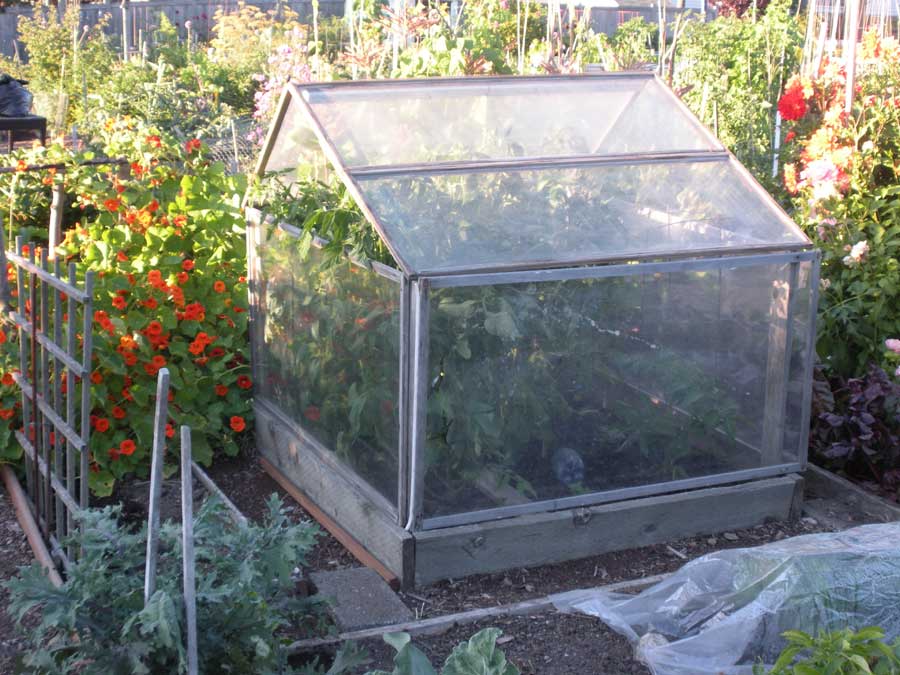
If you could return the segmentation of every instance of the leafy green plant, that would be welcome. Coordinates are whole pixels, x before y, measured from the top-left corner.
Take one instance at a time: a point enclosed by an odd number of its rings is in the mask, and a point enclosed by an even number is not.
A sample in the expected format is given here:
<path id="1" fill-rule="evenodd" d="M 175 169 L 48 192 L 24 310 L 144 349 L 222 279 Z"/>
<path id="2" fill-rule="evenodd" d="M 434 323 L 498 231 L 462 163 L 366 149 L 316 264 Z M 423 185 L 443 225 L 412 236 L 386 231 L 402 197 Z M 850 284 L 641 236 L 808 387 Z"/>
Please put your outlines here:
<path id="1" fill-rule="evenodd" d="M 425 505 L 429 516 L 460 508 L 496 507 L 511 489 L 521 498 L 555 498 L 599 489 L 680 479 L 730 467 L 728 454 L 714 436 L 732 445 L 739 426 L 754 428 L 759 419 L 743 420 L 738 395 L 685 355 L 691 338 L 670 326 L 656 343 L 653 331 L 662 329 L 633 311 L 649 298 L 640 277 L 616 280 L 437 289 L 431 293 Z M 291 185 L 265 181 L 255 196 L 275 221 L 295 224 L 297 237 L 269 225 L 260 253 L 266 285 L 264 392 L 389 496 L 394 494 L 390 448 L 397 423 L 395 403 L 399 332 L 397 321 L 398 289 L 369 271 L 347 263 L 344 253 L 392 262 L 353 203 L 332 186 L 304 178 Z M 476 234 L 447 226 L 445 222 L 476 223 L 484 211 L 501 213 L 512 222 L 544 224 L 553 220 L 556 207 L 592 215 L 609 206 L 592 200 L 589 186 L 565 176 L 523 196 L 514 179 L 499 179 L 479 189 L 455 177 L 433 179 L 420 202 L 437 208 L 446 220 L 414 219 L 421 232 L 407 241 L 425 256 L 441 256 L 428 248 L 434 243 Z M 690 280 L 695 295 L 682 312 L 719 301 L 715 278 L 701 275 Z M 604 185 L 606 197 L 620 189 L 625 199 L 638 199 L 630 182 Z M 624 236 L 611 212 L 608 239 Z M 329 239 L 314 252 L 310 241 L 315 232 Z M 749 314 L 735 318 L 757 327 L 760 322 Z M 581 230 L 573 227 L 562 235 L 580 240 Z M 638 452 L 643 460 L 636 469 L 633 458 Z"/>
<path id="2" fill-rule="evenodd" d="M 748 16 L 741 18 L 731 15 L 718 17 L 712 21 L 690 20 L 677 45 L 676 65 L 673 87 L 683 92 L 684 101 L 706 126 L 717 131 L 719 137 L 754 174 L 763 184 L 772 187 L 772 154 L 776 123 L 776 106 L 781 89 L 791 74 L 798 68 L 803 39 L 803 31 L 787 0 L 776 0 L 770 4 L 764 15 L 758 19 Z"/>
<path id="3" fill-rule="evenodd" d="M 39 624 L 28 633 L 29 649 L 23 661 L 27 672 L 42 673 L 78 672 L 83 674 L 185 672 L 182 578 L 181 527 L 169 522 L 161 526 L 156 591 L 144 607 L 143 576 L 146 547 L 146 527 L 136 532 L 121 522 L 119 506 L 82 512 L 82 529 L 68 542 L 83 555 L 68 569 L 63 587 L 55 588 L 38 565 L 23 569 L 17 577 L 6 584 L 10 594 L 10 611 L 20 622 L 26 613 L 37 613 Z M 290 524 L 275 494 L 268 501 L 268 513 L 262 525 L 231 526 L 225 509 L 215 500 L 207 501 L 196 514 L 194 528 L 196 565 L 198 641 L 201 673 L 291 673 L 285 649 L 289 640 L 282 633 L 289 625 L 295 633 L 318 627 L 317 600 L 297 597 L 293 591 L 292 570 L 303 563 L 317 536 L 317 528 L 307 523 Z"/>
<path id="4" fill-rule="evenodd" d="M 759 665 L 753 668 L 754 675 L 895 675 L 900 673 L 900 638 L 889 645 L 883 641 L 884 633 L 879 627 L 869 627 L 856 631 L 847 629 L 831 632 L 823 632 L 815 637 L 801 631 L 786 631 L 783 635 L 789 642 L 770 671 Z"/>
<path id="5" fill-rule="evenodd" d="M 658 27 L 648 22 L 642 17 L 636 17 L 620 24 L 612 36 L 608 36 L 604 33 L 590 35 L 588 39 L 583 41 L 579 56 L 583 64 L 601 64 L 606 71 L 615 71 L 636 70 L 649 64 L 655 63 L 656 59 L 653 49 L 653 42 L 658 32 Z"/>
<path id="6" fill-rule="evenodd" d="M 28 53 L 28 60 L 22 73 L 30 82 L 30 86 L 36 95 L 36 107 L 53 123 L 59 119 L 66 123 L 74 119 L 76 112 L 83 109 L 83 90 L 106 79 L 116 57 L 104 32 L 106 18 L 91 27 L 81 25 L 79 3 L 69 3 L 64 15 L 60 18 L 55 7 L 47 5 L 35 6 L 33 16 L 20 16 L 18 27 L 19 39 Z"/>
<path id="7" fill-rule="evenodd" d="M 86 95 L 86 104 L 76 117 L 80 136 L 91 139 L 102 136 L 104 124 L 110 119 L 129 116 L 184 140 L 196 137 L 212 137 L 226 133 L 229 122 L 240 112 L 248 113 L 252 105 L 253 83 L 249 79 L 244 91 L 228 90 L 229 84 L 226 70 L 208 60 L 204 54 L 198 54 L 190 64 L 179 67 L 160 58 L 157 62 L 136 59 L 128 62 L 118 62 L 111 67 L 103 80 L 95 84 Z M 234 108 L 225 101 L 231 101 L 239 107 Z"/>
<path id="8" fill-rule="evenodd" d="M 505 655 L 496 645 L 497 640 L 503 633 L 497 628 L 487 628 L 480 631 L 467 641 L 460 643 L 448 657 L 440 671 L 440 675 L 518 675 L 519 671 L 514 665 L 508 662 Z M 392 633 L 384 635 L 384 640 L 395 649 L 394 666 L 392 671 L 371 671 L 366 675 L 439 675 L 426 655 L 412 644 L 409 633 Z"/>

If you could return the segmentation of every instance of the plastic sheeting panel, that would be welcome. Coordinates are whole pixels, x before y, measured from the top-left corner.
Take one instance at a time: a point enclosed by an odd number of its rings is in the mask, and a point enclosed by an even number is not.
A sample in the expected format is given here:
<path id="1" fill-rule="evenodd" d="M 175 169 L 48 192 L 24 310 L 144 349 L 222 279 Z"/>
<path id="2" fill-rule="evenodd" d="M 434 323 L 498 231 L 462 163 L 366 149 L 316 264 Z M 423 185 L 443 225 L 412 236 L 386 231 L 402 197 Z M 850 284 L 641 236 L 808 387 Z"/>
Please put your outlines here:
<path id="1" fill-rule="evenodd" d="M 634 596 L 599 591 L 576 591 L 562 596 L 556 603 L 558 609 L 595 615 L 635 644 L 637 657 L 659 675 L 750 674 L 754 663 L 773 663 L 787 642 L 780 635 L 789 628 L 814 634 L 849 627 L 856 629 L 874 625 L 882 627 L 890 640 L 900 635 L 900 523 L 861 526 L 844 532 L 805 535 L 753 548 L 726 550 L 708 554 L 689 563 L 670 577 Z"/>

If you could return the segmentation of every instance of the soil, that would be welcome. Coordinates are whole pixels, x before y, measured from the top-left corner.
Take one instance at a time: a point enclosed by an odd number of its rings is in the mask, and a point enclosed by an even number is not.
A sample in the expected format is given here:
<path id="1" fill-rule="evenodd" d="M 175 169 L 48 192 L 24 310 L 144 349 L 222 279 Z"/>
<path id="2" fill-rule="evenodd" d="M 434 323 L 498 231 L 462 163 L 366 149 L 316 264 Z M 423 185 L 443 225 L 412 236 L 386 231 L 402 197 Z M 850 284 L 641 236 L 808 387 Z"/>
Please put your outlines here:
<path id="1" fill-rule="evenodd" d="M 400 595 L 416 616 L 422 618 L 522 601 L 564 591 L 636 579 L 675 571 L 689 560 L 719 549 L 755 546 L 787 537 L 835 529 L 836 523 L 807 517 L 794 522 L 774 522 L 743 530 L 685 538 L 665 544 L 609 553 L 582 559 L 537 567 L 512 569 L 502 573 L 477 575 L 461 579 L 441 581 Z M 281 496 L 292 517 L 301 520 L 311 518 L 260 466 L 257 455 L 245 452 L 239 458 L 219 459 L 209 471 L 209 475 L 248 518 L 257 520 L 265 516 L 265 500 L 274 492 Z M 309 568 L 318 571 L 340 569 L 360 564 L 336 539 L 323 529 L 319 542 L 309 557 Z M 859 513 L 854 524 L 879 521 Z"/>
<path id="2" fill-rule="evenodd" d="M 33 555 L 25 536 L 16 518 L 15 510 L 7 493 L 0 487 L 0 673 L 10 673 L 15 672 L 14 664 L 26 643 L 15 625 L 14 619 L 7 613 L 8 605 L 8 594 L 2 584 L 14 577 L 19 567 L 34 563 Z M 26 628 L 33 623 L 26 615 L 25 624 Z"/>
<path id="3" fill-rule="evenodd" d="M 479 623 L 457 626 L 442 634 L 413 637 L 413 643 L 428 656 L 435 666 L 442 664 L 454 647 L 483 628 L 496 627 L 503 631 L 503 635 L 498 641 L 500 648 L 523 675 L 571 675 L 577 673 L 591 673 L 595 675 L 649 675 L 649 670 L 634 659 L 632 649 L 625 638 L 615 633 L 594 617 L 578 614 L 565 614 L 551 611 L 539 614 L 498 618 Z M 359 643 L 373 660 L 355 673 L 363 673 L 370 669 L 392 670 L 394 650 L 381 640 L 373 639 Z"/>
<path id="4" fill-rule="evenodd" d="M 794 522 L 776 522 L 742 530 L 682 539 L 664 544 L 608 553 L 577 560 L 537 567 L 512 569 L 502 573 L 475 575 L 461 579 L 441 581 L 413 591 L 399 594 L 418 617 L 428 617 L 517 602 L 560 592 L 603 585 L 676 571 L 688 561 L 715 550 L 755 546 L 792 536 L 831 530 L 814 518 L 804 518 Z"/>

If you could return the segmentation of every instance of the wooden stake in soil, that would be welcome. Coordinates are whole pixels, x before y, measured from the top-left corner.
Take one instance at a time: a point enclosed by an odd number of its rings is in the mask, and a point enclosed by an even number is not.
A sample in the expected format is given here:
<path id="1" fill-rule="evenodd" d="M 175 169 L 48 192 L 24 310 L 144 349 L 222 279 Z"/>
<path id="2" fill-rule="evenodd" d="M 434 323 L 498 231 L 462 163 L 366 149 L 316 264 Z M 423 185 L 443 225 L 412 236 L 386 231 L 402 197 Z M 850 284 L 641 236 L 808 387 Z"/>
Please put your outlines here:
<path id="1" fill-rule="evenodd" d="M 160 519 L 159 513 L 161 492 L 161 485 L 163 478 L 163 457 L 165 449 L 165 429 L 167 417 L 169 378 L 169 371 L 163 367 L 159 372 L 157 384 L 157 391 L 152 454 L 151 478 L 149 505 L 147 547 L 144 592 L 144 604 L 146 605 L 155 591 Z"/>

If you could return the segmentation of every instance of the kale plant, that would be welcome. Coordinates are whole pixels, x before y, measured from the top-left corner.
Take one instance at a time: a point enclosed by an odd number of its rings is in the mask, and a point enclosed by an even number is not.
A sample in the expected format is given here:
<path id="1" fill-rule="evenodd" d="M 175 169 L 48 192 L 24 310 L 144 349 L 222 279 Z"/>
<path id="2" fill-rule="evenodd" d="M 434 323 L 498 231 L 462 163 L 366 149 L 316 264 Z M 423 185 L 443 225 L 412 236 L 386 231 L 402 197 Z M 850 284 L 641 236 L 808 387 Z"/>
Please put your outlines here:
<path id="1" fill-rule="evenodd" d="M 120 521 L 120 506 L 84 511 L 80 518 L 85 527 L 67 542 L 84 553 L 69 569 L 63 587 L 54 587 L 37 564 L 24 570 L 6 585 L 10 593 L 10 611 L 20 622 L 26 613 L 35 610 L 41 622 L 29 636 L 30 648 L 24 657 L 25 673 L 185 673 L 181 533 L 180 525 L 168 522 L 161 527 L 157 589 L 145 608 L 143 598 L 146 527 L 135 533 Z M 269 511 L 262 525 L 232 527 L 220 502 L 208 500 L 196 515 L 194 524 L 196 561 L 198 641 L 201 673 L 290 673 L 282 630 L 289 625 L 296 627 L 318 620 L 315 599 L 298 598 L 293 591 L 292 570 L 303 563 L 317 536 L 317 528 L 309 523 L 290 524 L 278 498 L 273 495 L 268 502 Z"/>
<path id="2" fill-rule="evenodd" d="M 507 660 L 505 654 L 495 645 L 502 632 L 495 628 L 487 628 L 480 631 L 468 640 L 457 645 L 446 660 L 439 675 L 519 675 L 519 670 Z M 366 675 L 438 675 L 438 671 L 434 668 L 425 654 L 411 643 L 409 633 L 392 633 L 384 635 L 384 640 L 395 649 L 394 666 L 392 671 L 371 671 Z"/>

